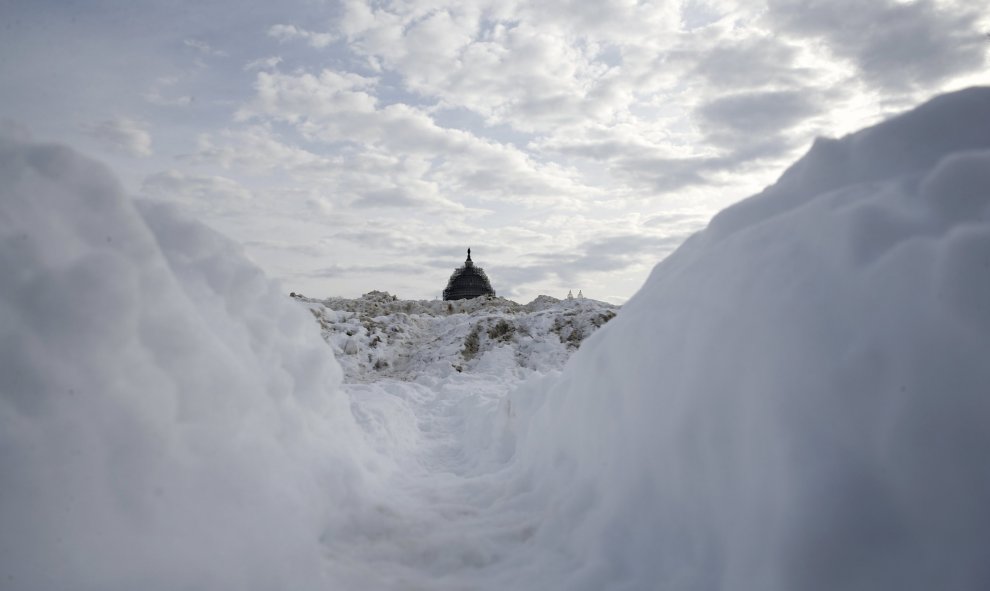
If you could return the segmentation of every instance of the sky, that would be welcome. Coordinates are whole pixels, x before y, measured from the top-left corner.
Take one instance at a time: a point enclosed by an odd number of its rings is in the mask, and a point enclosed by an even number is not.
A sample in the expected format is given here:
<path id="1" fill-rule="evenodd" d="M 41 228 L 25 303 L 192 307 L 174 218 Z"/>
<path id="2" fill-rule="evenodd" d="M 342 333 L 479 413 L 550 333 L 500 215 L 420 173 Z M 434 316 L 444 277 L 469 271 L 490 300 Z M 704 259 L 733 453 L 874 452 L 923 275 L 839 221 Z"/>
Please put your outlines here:
<path id="1" fill-rule="evenodd" d="M 407 299 L 435 299 L 470 246 L 475 263 L 485 269 L 499 295 L 525 303 L 541 293 L 562 297 L 569 291 L 620 304 L 639 289 L 652 267 L 723 208 L 770 185 L 819 136 L 840 137 L 943 92 L 989 82 L 990 10 L 972 1 L 814 0 L 640 2 L 619 0 L 297 1 L 273 2 L 217 1 L 5 0 L 0 9 L 0 130 L 39 141 L 65 143 L 108 164 L 133 197 L 167 200 L 242 245 L 247 256 L 291 291 L 314 297 L 354 297 L 377 288 Z"/>

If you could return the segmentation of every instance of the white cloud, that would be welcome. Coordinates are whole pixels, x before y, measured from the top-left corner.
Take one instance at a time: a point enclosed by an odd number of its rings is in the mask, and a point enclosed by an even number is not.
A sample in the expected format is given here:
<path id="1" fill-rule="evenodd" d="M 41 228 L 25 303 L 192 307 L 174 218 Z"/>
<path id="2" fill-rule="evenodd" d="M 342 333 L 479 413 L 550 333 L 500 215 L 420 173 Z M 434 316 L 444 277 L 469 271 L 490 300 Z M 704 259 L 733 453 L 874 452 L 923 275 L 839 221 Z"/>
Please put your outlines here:
<path id="1" fill-rule="evenodd" d="M 156 90 L 152 90 L 142 95 L 145 100 L 150 103 L 157 106 L 176 107 L 186 107 L 192 104 L 194 101 L 193 97 L 189 95 L 182 95 L 170 97 L 165 96 Z"/>
<path id="2" fill-rule="evenodd" d="M 180 202 L 197 213 L 206 213 L 223 216 L 240 211 L 252 198 L 252 192 L 235 180 L 221 176 L 191 174 L 175 169 L 170 169 L 144 177 L 141 187 L 141 194 L 146 197 L 168 201 Z"/>
<path id="3" fill-rule="evenodd" d="M 341 112 L 360 113 L 374 112 L 377 99 L 367 91 L 377 82 L 373 79 L 346 72 L 342 73 L 326 69 L 317 76 L 309 73 L 287 74 L 261 72 L 257 74 L 255 85 L 256 94 L 253 100 L 237 111 L 236 118 L 242 122 L 257 117 L 268 117 L 293 123 L 302 123 L 325 120 Z"/>
<path id="4" fill-rule="evenodd" d="M 300 28 L 294 25 L 276 24 L 269 28 L 267 35 L 282 42 L 299 39 L 304 40 L 311 46 L 315 48 L 324 48 L 328 46 L 337 39 L 334 35 L 327 33 L 320 33 Z"/>
<path id="5" fill-rule="evenodd" d="M 265 126 L 250 126 L 235 130 L 225 130 L 212 134 L 202 134 L 197 140 L 197 152 L 189 159 L 196 164 L 205 165 L 215 165 L 227 170 L 234 169 L 243 174 L 270 174 L 277 171 L 295 172 L 305 170 L 320 170 L 333 166 L 332 160 L 320 156 L 304 149 L 284 143 L 277 135 Z"/>
<path id="6" fill-rule="evenodd" d="M 292 123 L 308 140 L 322 142 L 344 142 L 356 144 L 358 152 L 374 152 L 405 160 L 428 159 L 432 162 L 423 168 L 426 181 L 440 183 L 448 195 L 473 195 L 479 199 L 497 199 L 531 204 L 551 200 L 558 202 L 569 201 L 574 208 L 581 205 L 573 197 L 585 190 L 576 182 L 573 172 L 555 164 L 538 162 L 516 147 L 480 138 L 466 131 L 441 127 L 424 110 L 401 103 L 381 106 L 372 93 L 377 81 L 357 75 L 324 70 L 318 75 L 306 73 L 284 74 L 259 73 L 256 82 L 257 96 L 238 112 L 239 119 Z"/>
<path id="7" fill-rule="evenodd" d="M 142 96 L 146 101 L 156 106 L 179 107 L 185 107 L 193 104 L 193 99 L 191 95 L 172 92 L 179 82 L 179 78 L 174 76 L 163 76 L 155 79 L 148 91 L 144 92 Z"/>
<path id="8" fill-rule="evenodd" d="M 469 108 L 492 122 L 508 123 L 517 129 L 542 131 L 556 126 L 572 124 L 577 118 L 607 120 L 615 116 L 628 90 L 617 85 L 611 68 L 597 59 L 600 47 L 594 44 L 575 44 L 570 32 L 526 20 L 515 23 L 496 23 L 484 30 L 481 12 L 472 12 L 458 5 L 445 7 L 417 20 L 415 12 L 402 16 L 383 9 L 370 14 L 351 2 L 342 28 L 353 48 L 401 74 L 411 90 L 427 96 L 434 96 L 448 106 Z"/>
<path id="9" fill-rule="evenodd" d="M 562 170 L 587 158 L 601 162 L 612 179 L 636 181 L 645 190 L 710 182 L 710 174 L 685 173 L 685 165 L 711 172 L 732 168 L 753 156 L 719 155 L 704 147 L 719 135 L 711 133 L 715 116 L 694 110 L 707 102 L 715 104 L 724 88 L 711 80 L 727 67 L 741 79 L 739 63 L 726 63 L 733 52 L 723 47 L 729 39 L 737 46 L 751 44 L 750 56 L 775 48 L 779 54 L 749 68 L 773 67 L 756 86 L 771 87 L 767 91 L 803 96 L 809 74 L 780 61 L 794 58 L 786 44 L 774 44 L 759 30 L 748 38 L 718 19 L 736 18 L 731 8 L 712 9 L 714 24 L 697 34 L 685 34 L 676 5 L 652 6 L 617 2 L 604 6 L 567 2 L 549 5 L 476 3 L 436 5 L 383 3 L 373 10 L 360 2 L 349 2 L 340 25 L 341 34 L 347 37 L 355 51 L 380 62 L 386 70 L 398 74 L 409 90 L 438 100 L 441 109 L 467 109 L 491 124 L 500 124 L 538 136 L 526 146 L 526 158 L 571 154 L 571 164 L 558 163 Z M 779 148 L 778 157 L 787 156 L 795 145 L 780 141 L 763 143 L 761 158 L 772 145 Z M 647 178 L 633 172 L 638 161 L 660 165 Z M 691 75 L 712 82 L 705 88 L 681 86 Z M 720 50 L 699 68 L 698 59 Z M 681 146 L 695 145 L 687 152 Z"/>
<path id="10" fill-rule="evenodd" d="M 986 40 L 978 26 L 982 12 L 971 3 L 939 2 L 928 0 L 905 2 L 882 0 L 866 3 L 851 0 L 811 3 L 788 0 L 769 0 L 767 18 L 779 31 L 804 39 L 813 38 L 822 40 L 834 55 L 853 62 L 867 83 L 891 91 L 908 91 L 927 88 L 961 73 L 980 67 L 986 59 Z"/>
<path id="11" fill-rule="evenodd" d="M 283 58 L 279 56 L 273 56 L 266 58 L 260 58 L 249 62 L 243 67 L 244 71 L 261 70 L 270 70 L 276 68 L 283 60 Z"/>
<path id="12" fill-rule="evenodd" d="M 193 49 L 202 54 L 207 56 L 224 57 L 228 55 L 227 52 L 213 48 L 211 45 L 204 41 L 195 39 L 188 38 L 183 40 L 183 45 Z"/>
<path id="13" fill-rule="evenodd" d="M 103 148 L 116 153 L 138 157 L 152 156 L 152 135 L 136 121 L 123 117 L 118 117 L 96 123 L 82 125 L 83 132 L 97 141 Z"/>

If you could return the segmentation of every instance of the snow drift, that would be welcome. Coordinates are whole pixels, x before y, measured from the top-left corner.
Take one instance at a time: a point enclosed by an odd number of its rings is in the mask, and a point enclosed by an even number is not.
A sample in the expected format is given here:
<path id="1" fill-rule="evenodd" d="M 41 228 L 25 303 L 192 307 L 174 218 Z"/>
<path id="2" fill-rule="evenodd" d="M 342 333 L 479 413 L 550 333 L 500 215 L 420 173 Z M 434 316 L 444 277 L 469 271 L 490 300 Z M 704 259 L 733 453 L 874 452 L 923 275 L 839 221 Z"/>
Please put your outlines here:
<path id="1" fill-rule="evenodd" d="M 520 416 L 519 458 L 557 508 L 540 529 L 539 543 L 564 546 L 574 569 L 558 588 L 782 590 L 887 589 L 990 589 L 990 258 L 990 89 L 972 89 L 940 97 L 909 113 L 840 140 L 821 140 L 765 192 L 727 209 L 654 270 L 647 283 L 612 322 L 585 343 L 531 417 Z M 512 400 L 520 407 L 541 394 L 519 391 Z"/>
<path id="2" fill-rule="evenodd" d="M 134 206 L 104 169 L 66 148 L 0 140 L 0 377 L 0 587 L 7 589 L 304 589 L 320 578 L 319 538 L 362 509 L 361 440 L 339 384 L 341 373 L 308 314 L 285 297 L 225 239 L 159 205 Z"/>

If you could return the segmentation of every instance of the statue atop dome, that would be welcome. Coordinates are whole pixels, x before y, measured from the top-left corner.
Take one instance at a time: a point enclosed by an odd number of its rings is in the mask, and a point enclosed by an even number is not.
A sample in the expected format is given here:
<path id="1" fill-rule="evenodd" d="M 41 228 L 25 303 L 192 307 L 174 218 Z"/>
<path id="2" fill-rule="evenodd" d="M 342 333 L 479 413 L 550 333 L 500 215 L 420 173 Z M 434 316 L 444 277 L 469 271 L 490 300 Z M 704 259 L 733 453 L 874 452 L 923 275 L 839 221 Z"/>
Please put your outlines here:
<path id="1" fill-rule="evenodd" d="M 492 287 L 487 276 L 482 268 L 475 266 L 471 258 L 471 249 L 468 248 L 466 261 L 462 267 L 457 268 L 451 276 L 446 287 L 443 292 L 443 301 L 469 299 L 482 296 L 495 296 L 495 291 Z"/>

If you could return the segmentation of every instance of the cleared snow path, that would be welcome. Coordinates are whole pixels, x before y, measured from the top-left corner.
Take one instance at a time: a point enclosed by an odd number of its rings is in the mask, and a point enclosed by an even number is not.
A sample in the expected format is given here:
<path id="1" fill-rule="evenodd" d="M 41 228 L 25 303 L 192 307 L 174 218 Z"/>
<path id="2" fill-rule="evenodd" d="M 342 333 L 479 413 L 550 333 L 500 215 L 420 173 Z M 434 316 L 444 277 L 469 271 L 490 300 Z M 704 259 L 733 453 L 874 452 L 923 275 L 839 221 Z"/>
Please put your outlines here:
<path id="1" fill-rule="evenodd" d="M 344 391 L 350 396 L 354 417 L 382 461 L 371 468 L 381 475 L 382 501 L 355 522 L 354 529 L 325 540 L 333 579 L 345 581 L 350 588 L 383 589 L 502 589 L 524 580 L 561 581 L 563 570 L 572 567 L 561 553 L 534 544 L 534 537 L 549 508 L 533 490 L 533 481 L 509 463 L 512 429 L 505 429 L 512 413 L 509 393 L 527 381 L 554 375 L 576 348 L 568 339 L 572 333 L 587 337 L 614 315 L 613 306 L 591 300 L 555 301 L 547 297 L 526 308 L 504 301 L 459 303 L 455 313 L 449 314 L 444 303 L 392 301 L 387 294 L 370 294 L 359 300 L 306 300 L 345 369 Z M 478 353 L 465 356 L 465 341 L 477 334 Z"/>
<path id="2" fill-rule="evenodd" d="M 494 401 L 505 395 L 506 385 L 484 376 L 459 376 L 436 386 L 388 380 L 373 384 L 352 384 L 345 387 L 353 397 L 355 416 L 382 453 L 395 462 L 384 484 L 387 501 L 377 507 L 377 522 L 362 518 L 359 531 L 345 533 L 327 544 L 335 577 L 348 582 L 354 588 L 393 589 L 485 589 L 501 580 L 518 580 L 519 570 L 537 561 L 544 573 L 550 566 L 545 559 L 528 556 L 526 546 L 539 522 L 541 507 L 526 502 L 526 491 L 520 488 L 513 474 L 495 461 L 479 467 L 477 452 L 468 427 L 486 413 L 491 422 L 501 410 Z M 505 564 L 510 562 L 512 573 L 506 572 Z"/>

